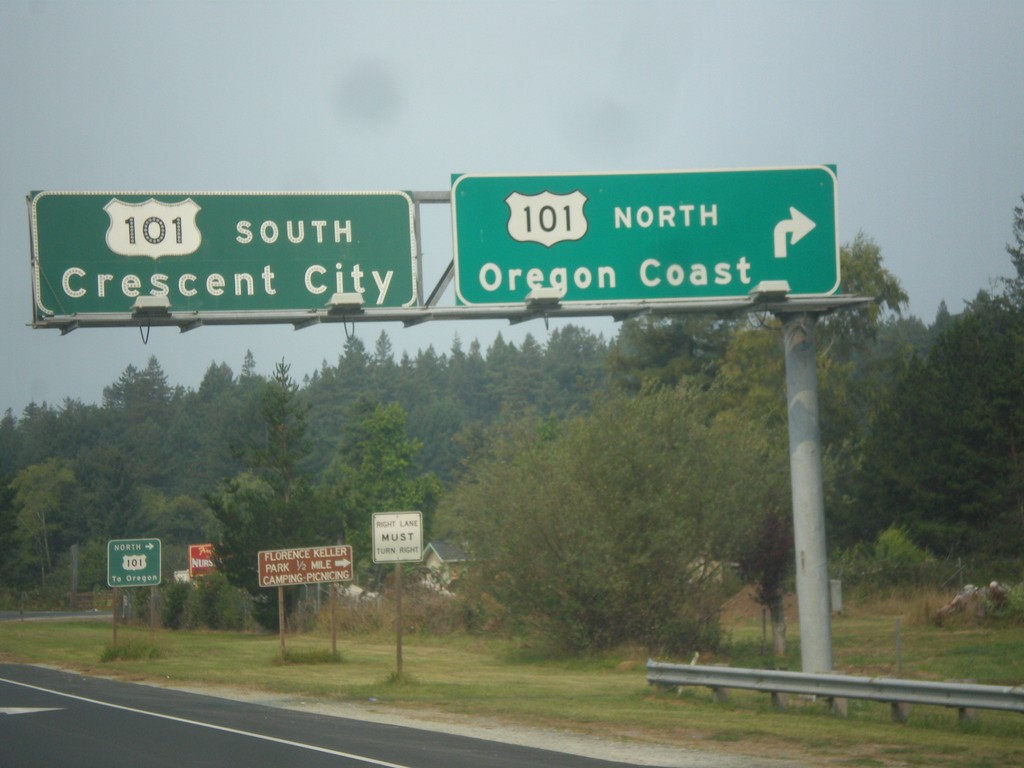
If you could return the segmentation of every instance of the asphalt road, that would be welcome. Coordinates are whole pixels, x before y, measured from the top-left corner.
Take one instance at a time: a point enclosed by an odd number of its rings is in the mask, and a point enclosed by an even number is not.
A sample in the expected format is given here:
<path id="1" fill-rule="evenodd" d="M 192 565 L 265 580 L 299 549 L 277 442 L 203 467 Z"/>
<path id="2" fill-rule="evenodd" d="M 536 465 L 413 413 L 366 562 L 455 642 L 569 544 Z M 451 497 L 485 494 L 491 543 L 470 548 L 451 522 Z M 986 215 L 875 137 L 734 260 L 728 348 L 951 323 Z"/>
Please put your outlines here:
<path id="1" fill-rule="evenodd" d="M 406 727 L 287 710 L 180 691 L 89 677 L 36 666 L 0 664 L 0 763 L 7 768 L 53 768 L 59 766 L 114 768 L 241 766 L 248 768 L 318 768 L 322 766 L 382 766 L 386 768 L 617 768 L 628 764 Z"/>

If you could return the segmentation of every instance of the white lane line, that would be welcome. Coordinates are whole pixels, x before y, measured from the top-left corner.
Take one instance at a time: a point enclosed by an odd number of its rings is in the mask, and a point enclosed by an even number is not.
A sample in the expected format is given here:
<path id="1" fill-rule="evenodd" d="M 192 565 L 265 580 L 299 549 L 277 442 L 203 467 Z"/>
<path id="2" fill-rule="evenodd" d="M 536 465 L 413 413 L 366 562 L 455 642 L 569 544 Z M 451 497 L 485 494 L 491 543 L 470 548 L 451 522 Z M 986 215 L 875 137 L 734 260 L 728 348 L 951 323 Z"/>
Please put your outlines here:
<path id="1" fill-rule="evenodd" d="M 7 715 L 14 715 L 29 714 L 52 711 L 57 711 L 61 708 L 33 708 L 11 707 L 0 707 L 0 714 Z"/>
<path id="2" fill-rule="evenodd" d="M 149 711 L 139 709 L 93 699 L 12 680 L 0 678 L 0 683 L 5 683 L 91 704 L 170 721 L 251 738 L 306 750 L 345 758 L 384 768 L 409 768 L 409 766 L 384 761 L 368 757 L 266 735 Z"/>

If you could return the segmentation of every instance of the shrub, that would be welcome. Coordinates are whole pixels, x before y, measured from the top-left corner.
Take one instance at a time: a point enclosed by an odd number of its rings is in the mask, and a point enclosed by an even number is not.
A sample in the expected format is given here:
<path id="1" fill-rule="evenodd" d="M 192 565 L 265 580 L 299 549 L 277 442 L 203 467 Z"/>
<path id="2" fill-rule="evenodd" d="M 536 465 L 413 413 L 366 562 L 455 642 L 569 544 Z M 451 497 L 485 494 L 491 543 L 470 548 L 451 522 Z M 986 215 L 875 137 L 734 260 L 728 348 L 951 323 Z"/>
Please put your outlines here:
<path id="1" fill-rule="evenodd" d="M 216 572 L 205 575 L 197 581 L 194 595 L 197 606 L 197 619 L 200 625 L 213 629 L 243 629 L 245 621 L 245 603 L 248 598 L 244 593 L 231 586 L 223 574 Z"/>
<path id="2" fill-rule="evenodd" d="M 116 661 L 130 661 L 154 659 L 159 658 L 161 654 L 158 648 L 146 642 L 129 641 L 114 645 L 109 643 L 105 646 L 100 658 L 101 662 L 106 663 Z"/>
<path id="3" fill-rule="evenodd" d="M 846 586 L 873 596 L 895 588 L 934 586 L 941 584 L 949 569 L 948 564 L 934 559 L 927 550 L 919 547 L 911 540 L 906 530 L 897 526 L 892 526 L 880 533 L 873 544 L 862 543 L 842 552 L 837 559 L 838 571 Z"/>
<path id="4" fill-rule="evenodd" d="M 509 426 L 445 501 L 450 526 L 472 543 L 483 591 L 506 609 L 523 631 L 558 642 L 568 653 L 599 651 L 625 644 L 638 644 L 658 653 L 714 649 L 722 638 L 717 616 L 725 591 L 719 569 L 712 567 L 728 557 L 754 510 L 775 506 L 785 493 L 784 458 L 769 424 L 716 415 L 714 396 L 695 387 L 653 391 L 635 399 L 611 396 L 590 414 L 555 425 L 526 419 Z"/>
<path id="5" fill-rule="evenodd" d="M 199 628 L 240 630 L 245 628 L 249 611 L 247 594 L 231 586 L 221 573 L 210 573 L 193 582 L 167 584 L 162 589 L 161 621 L 167 629 L 192 629 Z"/>
<path id="6" fill-rule="evenodd" d="M 1006 608 L 1005 608 L 1007 617 L 1019 622 L 1024 623 L 1024 582 L 1010 589 L 1007 597 Z"/>
<path id="7" fill-rule="evenodd" d="M 916 545 L 911 541 L 906 531 L 899 527 L 893 526 L 879 533 L 874 549 L 874 558 L 876 563 L 884 569 L 895 570 L 913 567 L 927 560 L 929 556 L 927 552 Z"/>
<path id="8" fill-rule="evenodd" d="M 172 582 L 163 586 L 161 593 L 161 622 L 164 627 L 174 630 L 182 629 L 185 625 L 186 617 L 186 608 L 192 587 L 187 583 Z"/>

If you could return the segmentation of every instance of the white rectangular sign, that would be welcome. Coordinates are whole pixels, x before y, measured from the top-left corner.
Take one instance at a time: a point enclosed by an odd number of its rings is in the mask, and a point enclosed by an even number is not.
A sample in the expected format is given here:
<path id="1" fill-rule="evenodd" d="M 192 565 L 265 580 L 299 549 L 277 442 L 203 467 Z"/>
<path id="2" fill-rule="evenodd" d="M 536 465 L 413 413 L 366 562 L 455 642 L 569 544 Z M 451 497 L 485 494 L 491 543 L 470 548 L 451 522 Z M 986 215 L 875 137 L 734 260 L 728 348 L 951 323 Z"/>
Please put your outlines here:
<path id="1" fill-rule="evenodd" d="M 422 558 L 422 529 L 422 512 L 385 513 L 374 513 L 372 517 L 373 539 L 373 563 L 408 562 L 419 562 Z"/>

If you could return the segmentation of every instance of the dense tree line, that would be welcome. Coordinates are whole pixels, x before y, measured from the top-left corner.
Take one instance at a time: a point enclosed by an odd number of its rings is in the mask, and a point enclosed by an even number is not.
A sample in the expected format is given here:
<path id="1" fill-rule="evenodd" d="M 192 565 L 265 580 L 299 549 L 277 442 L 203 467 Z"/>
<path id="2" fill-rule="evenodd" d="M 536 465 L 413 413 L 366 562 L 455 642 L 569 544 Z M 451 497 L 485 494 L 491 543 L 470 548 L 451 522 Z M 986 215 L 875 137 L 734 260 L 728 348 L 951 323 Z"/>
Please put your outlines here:
<path id="1" fill-rule="evenodd" d="M 181 561 L 185 544 L 216 539 L 223 526 L 214 513 L 225 494 L 224 483 L 247 488 L 269 485 L 282 500 L 315 486 L 339 505 L 347 496 L 352 517 L 352 484 L 358 484 L 366 505 L 382 498 L 384 492 L 367 490 L 372 479 L 380 486 L 388 477 L 366 454 L 373 443 L 365 431 L 377 429 L 392 447 L 408 441 L 404 457 L 410 477 L 433 476 L 438 483 L 452 479 L 487 426 L 527 407 L 543 414 L 564 414 L 585 406 L 591 393 L 605 387 L 606 340 L 574 325 L 553 330 L 543 346 L 530 335 L 517 347 L 499 336 L 485 352 L 475 340 L 466 351 L 456 335 L 449 353 L 439 354 L 432 348 L 396 360 L 386 331 L 380 333 L 372 355 L 357 335 L 348 338 L 333 365 L 326 362 L 300 385 L 288 376 L 287 391 L 282 390 L 281 362 L 271 376 L 258 375 L 251 352 L 245 355 L 237 375 L 226 363 L 211 363 L 196 390 L 171 385 L 155 357 L 142 370 L 130 365 L 105 391 L 100 405 L 69 400 L 58 406 L 32 403 L 17 417 L 8 409 L 0 423 L 0 586 L 20 589 L 46 585 L 54 571 L 60 570 L 59 589 L 66 589 L 70 546 L 91 544 L 80 577 L 80 590 L 105 584 L 104 542 L 114 538 L 158 536 Z M 274 405 L 302 418 L 287 456 L 272 439 Z M 329 536 L 358 534 L 351 520 L 335 522 Z"/>
<path id="2" fill-rule="evenodd" d="M 859 533 L 869 533 L 885 523 L 905 528 L 914 542 L 936 553 L 958 555 L 967 551 L 1018 560 L 1024 546 L 1024 207 L 1015 208 L 1014 243 L 1006 247 L 1016 274 L 1004 280 L 1000 291 L 981 292 L 962 316 L 947 321 L 928 355 L 913 354 L 898 367 L 890 396 L 878 406 L 870 437 L 865 446 L 863 470 L 858 481 Z"/>
<path id="3" fill-rule="evenodd" d="M 258 375 L 252 355 L 244 355 L 238 374 L 224 363 L 211 364 L 197 390 L 171 385 L 155 358 L 142 370 L 130 366 L 105 390 L 102 403 L 35 404 L 0 419 L 0 586 L 9 591 L 65 584 L 69 547 L 80 546 L 80 589 L 103 584 L 103 542 L 114 537 L 159 536 L 172 547 L 214 540 L 234 585 L 254 591 L 253 554 L 257 548 L 342 540 L 368 552 L 369 511 L 423 507 L 429 532 L 461 541 L 478 555 L 478 598 L 502 606 L 510 622 L 544 628 L 576 648 L 630 641 L 666 646 L 714 640 L 718 581 L 710 577 L 713 563 L 734 562 L 768 605 L 778 607 L 790 568 L 785 383 L 780 319 L 767 314 L 724 317 L 693 315 L 627 320 L 611 342 L 570 324 L 515 346 L 499 336 L 487 350 L 456 338 L 446 353 L 431 348 L 397 358 L 384 331 L 370 350 L 358 335 L 349 337 L 334 359 L 297 383 L 282 360 L 270 376 Z M 829 545 L 835 551 L 907 551 L 941 559 L 968 555 L 1019 558 L 1024 532 L 1024 213 L 1017 207 L 1009 253 L 1014 274 L 953 317 L 943 305 L 931 325 L 902 314 L 908 299 L 871 239 L 860 235 L 841 249 L 844 292 L 874 299 L 862 308 L 822 316 L 816 323 Z M 364 565 L 360 578 L 377 577 Z"/>

